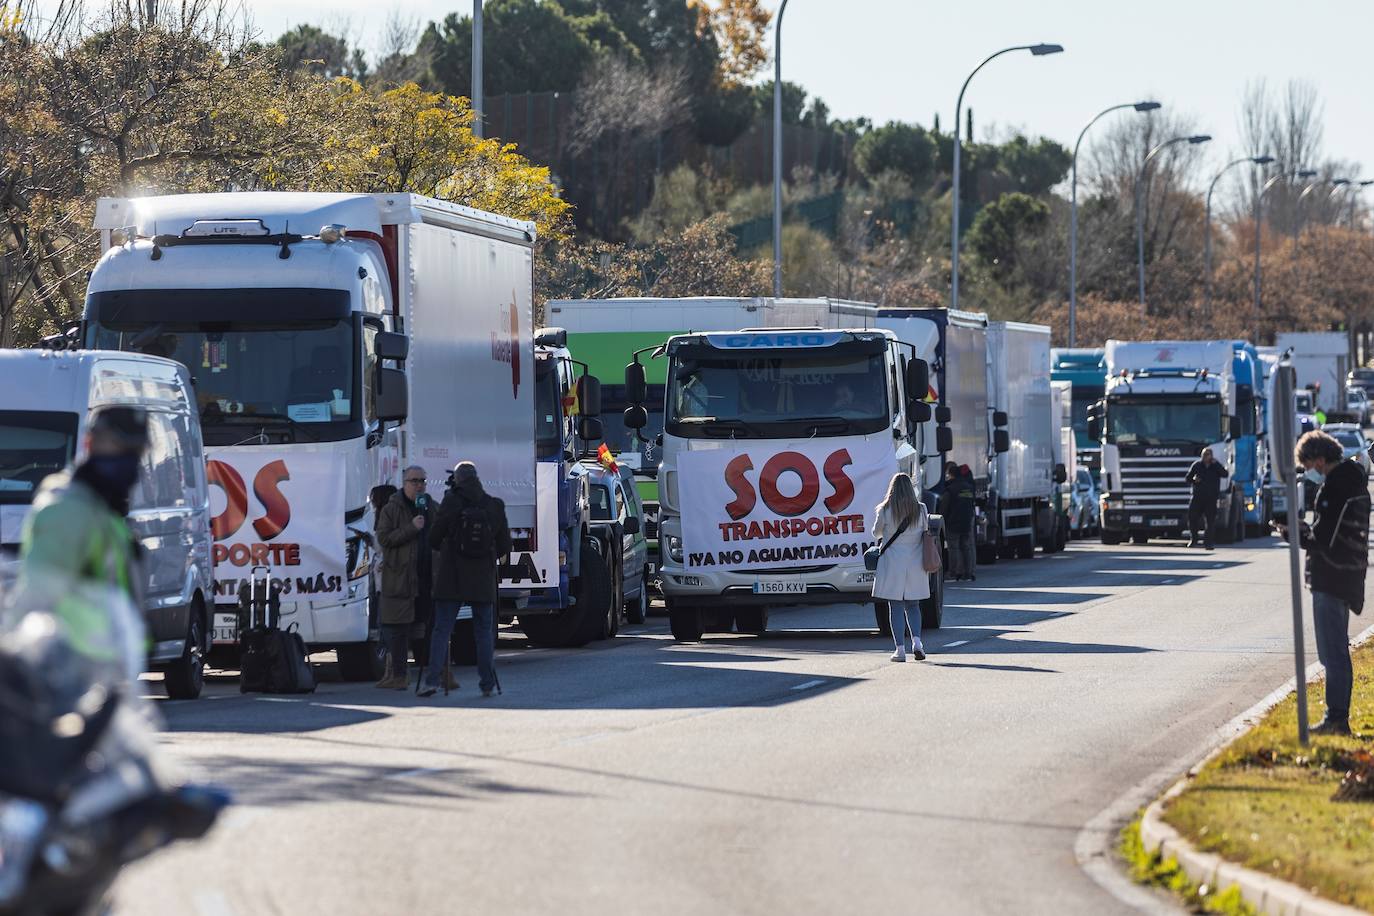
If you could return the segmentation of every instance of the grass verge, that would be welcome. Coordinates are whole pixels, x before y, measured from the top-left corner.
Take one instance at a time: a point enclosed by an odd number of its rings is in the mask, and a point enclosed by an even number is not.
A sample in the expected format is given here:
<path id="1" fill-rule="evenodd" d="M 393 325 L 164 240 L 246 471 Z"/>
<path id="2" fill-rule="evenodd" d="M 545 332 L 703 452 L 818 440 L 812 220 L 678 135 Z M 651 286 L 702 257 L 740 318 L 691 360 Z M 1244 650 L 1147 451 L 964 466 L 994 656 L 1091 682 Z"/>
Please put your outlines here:
<path id="1" fill-rule="evenodd" d="M 1121 831 L 1119 851 L 1126 863 L 1132 878 L 1139 883 L 1162 888 L 1175 894 L 1191 912 L 1227 916 L 1255 916 L 1255 911 L 1242 898 L 1238 887 L 1233 886 L 1221 891 L 1204 885 L 1197 886 L 1173 857 L 1164 859 L 1156 852 L 1149 852 L 1144 848 L 1140 831 L 1141 818 L 1137 818 Z"/>
<path id="2" fill-rule="evenodd" d="M 1206 764 L 1184 792 L 1168 804 L 1163 818 L 1196 846 L 1253 869 L 1287 880 L 1329 899 L 1374 911 L 1374 642 L 1354 651 L 1355 678 L 1351 723 L 1356 737 L 1314 737 L 1308 749 L 1297 743 L 1296 696 L 1290 695 L 1251 730 Z M 1319 720 L 1323 705 L 1324 683 L 1309 684 L 1308 701 L 1311 718 Z"/>

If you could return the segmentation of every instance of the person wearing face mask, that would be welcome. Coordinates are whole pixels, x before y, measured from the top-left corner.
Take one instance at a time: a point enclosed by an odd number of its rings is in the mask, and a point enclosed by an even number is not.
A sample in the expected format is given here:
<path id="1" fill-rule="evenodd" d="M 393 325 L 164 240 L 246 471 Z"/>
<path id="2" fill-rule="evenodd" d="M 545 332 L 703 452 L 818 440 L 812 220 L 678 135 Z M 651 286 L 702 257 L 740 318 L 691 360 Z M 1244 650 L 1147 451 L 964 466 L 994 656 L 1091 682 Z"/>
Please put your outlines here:
<path id="1" fill-rule="evenodd" d="M 1349 615 L 1363 612 L 1366 570 L 1368 563 L 1368 536 L 1371 505 L 1366 472 L 1356 460 L 1344 458 L 1343 448 L 1333 436 L 1316 429 L 1301 436 L 1295 450 L 1296 462 L 1321 483 L 1315 500 L 1313 523 L 1299 525 L 1299 543 L 1307 551 L 1306 578 L 1312 594 L 1314 625 L 1319 660 L 1326 669 L 1326 714 L 1323 721 L 1311 730 L 1317 734 L 1348 735 L 1353 676 L 1349 647 Z M 1278 526 L 1280 533 L 1287 539 L 1287 527 Z"/>
<path id="2" fill-rule="evenodd" d="M 113 586 L 129 595 L 135 607 L 141 607 L 142 580 L 138 568 L 136 543 L 126 523 L 131 490 L 138 480 L 141 458 L 148 444 L 147 415 L 141 408 L 117 406 L 100 409 L 89 421 L 83 458 L 73 468 L 48 476 L 41 484 L 25 522 L 20 545 L 20 576 Z"/>

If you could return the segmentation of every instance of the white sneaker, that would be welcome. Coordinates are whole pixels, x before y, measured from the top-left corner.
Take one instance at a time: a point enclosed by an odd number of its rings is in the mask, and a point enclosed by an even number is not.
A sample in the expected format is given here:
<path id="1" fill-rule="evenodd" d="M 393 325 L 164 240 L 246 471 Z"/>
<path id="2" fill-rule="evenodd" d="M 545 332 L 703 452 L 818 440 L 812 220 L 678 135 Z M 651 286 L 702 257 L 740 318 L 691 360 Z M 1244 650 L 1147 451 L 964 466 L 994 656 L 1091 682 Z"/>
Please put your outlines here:
<path id="1" fill-rule="evenodd" d="M 912 648 L 912 654 L 916 661 L 923 661 L 926 657 L 922 642 L 919 637 L 913 637 Z"/>
<path id="2" fill-rule="evenodd" d="M 891 662 L 905 662 L 907 659 L 905 648 L 898 646 L 891 657 Z"/>

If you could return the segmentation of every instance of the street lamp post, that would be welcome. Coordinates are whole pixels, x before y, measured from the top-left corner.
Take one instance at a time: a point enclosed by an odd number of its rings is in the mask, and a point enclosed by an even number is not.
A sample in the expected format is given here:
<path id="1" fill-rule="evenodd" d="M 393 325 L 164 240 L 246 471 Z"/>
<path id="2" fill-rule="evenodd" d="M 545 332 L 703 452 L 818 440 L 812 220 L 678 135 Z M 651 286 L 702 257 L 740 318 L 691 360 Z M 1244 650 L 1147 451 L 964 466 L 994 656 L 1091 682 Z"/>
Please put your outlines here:
<path id="1" fill-rule="evenodd" d="M 959 277 L 960 197 L 960 169 L 961 147 L 960 135 L 963 97 L 973 77 L 994 58 L 1016 51 L 1027 50 L 1035 56 L 1043 56 L 1063 52 L 1063 46 L 1058 44 L 1040 43 L 1041 44 L 1015 46 L 1003 49 L 988 56 L 971 72 L 962 85 L 957 101 L 953 129 L 951 261 L 951 309 L 958 309 Z"/>
<path id="2" fill-rule="evenodd" d="M 1305 178 L 1315 175 L 1315 170 L 1303 170 L 1299 169 L 1290 174 L 1281 173 L 1270 178 L 1255 194 L 1254 214 L 1255 232 L 1254 263 L 1254 293 L 1252 323 L 1252 333 L 1258 340 L 1258 324 L 1261 311 L 1262 295 L 1261 250 L 1262 222 L 1262 202 L 1265 194 L 1278 182 L 1288 177 Z"/>
<path id="3" fill-rule="evenodd" d="M 1163 150 L 1175 144 L 1186 142 L 1195 145 L 1210 141 L 1211 135 L 1194 135 L 1171 138 L 1159 144 L 1147 152 L 1136 178 L 1134 196 L 1135 200 L 1138 268 L 1139 301 L 1142 309 L 1146 309 L 1146 285 L 1143 236 L 1143 216 L 1140 195 L 1141 184 L 1144 180 L 1145 172 L 1153 158 Z"/>
<path id="4" fill-rule="evenodd" d="M 773 110 L 773 297 L 782 297 L 782 172 L 783 166 L 782 111 L 781 31 L 782 19 L 789 0 L 782 0 L 775 24 L 775 70 Z"/>
<path id="5" fill-rule="evenodd" d="M 478 138 L 484 137 L 483 59 L 483 0 L 473 0 L 472 40 L 471 59 L 471 106 L 474 114 L 473 133 Z"/>
<path id="6" fill-rule="evenodd" d="M 1076 199 L 1077 177 L 1077 161 L 1080 145 L 1089 128 L 1108 113 L 1127 108 L 1133 108 L 1139 112 L 1147 112 L 1159 109 L 1162 105 L 1156 101 L 1143 101 L 1135 103 L 1124 103 L 1108 107 L 1092 118 L 1079 134 L 1074 147 L 1071 164 L 1071 212 L 1070 235 L 1070 290 L 1068 344 L 1070 348 L 1076 346 L 1076 271 L 1077 249 L 1077 206 Z"/>
<path id="7" fill-rule="evenodd" d="M 1293 238 L 1296 242 L 1301 234 L 1303 219 L 1302 205 L 1307 196 L 1314 190 L 1324 185 L 1329 184 L 1333 186 L 1333 190 L 1349 183 L 1349 179 L 1343 178 L 1318 179 L 1306 186 L 1298 196 L 1295 206 Z"/>
<path id="8" fill-rule="evenodd" d="M 1237 165 L 1248 162 L 1262 166 L 1274 162 L 1274 157 L 1267 155 L 1251 157 L 1242 157 L 1226 164 L 1216 175 L 1209 186 L 1206 197 L 1205 212 L 1204 248 L 1205 254 L 1205 308 L 1209 318 L 1211 313 L 1212 285 L 1211 202 L 1215 187 L 1226 171 Z"/>

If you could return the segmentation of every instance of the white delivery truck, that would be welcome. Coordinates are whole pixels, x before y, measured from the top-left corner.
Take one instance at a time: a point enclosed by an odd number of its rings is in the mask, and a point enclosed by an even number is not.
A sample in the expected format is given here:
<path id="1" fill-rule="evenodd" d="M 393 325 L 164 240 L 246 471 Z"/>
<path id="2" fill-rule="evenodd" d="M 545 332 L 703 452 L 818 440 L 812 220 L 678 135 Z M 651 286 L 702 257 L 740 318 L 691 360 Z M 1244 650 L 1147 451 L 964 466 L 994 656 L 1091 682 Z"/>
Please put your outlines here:
<path id="1" fill-rule="evenodd" d="M 989 491 L 995 495 L 996 521 L 999 529 L 1002 555 L 1031 558 L 1037 544 L 1058 544 L 1057 517 L 1051 505 L 1055 483 L 1055 453 L 1058 431 L 1052 416 L 1050 369 L 1050 329 L 1046 326 L 996 320 L 988 323 L 988 387 L 991 411 L 1006 416 L 1009 449 L 994 455 Z"/>
<path id="2" fill-rule="evenodd" d="M 150 668 L 165 671 L 164 688 L 175 699 L 197 698 L 202 691 L 204 659 L 209 650 L 214 583 L 211 566 L 211 513 L 200 424 L 187 368 L 171 360 L 142 354 L 94 351 L 0 350 L 0 518 L 0 565 L 8 565 L 17 553 L 26 516 L 42 480 L 85 457 L 87 425 L 94 411 L 111 406 L 136 407 L 146 412 L 149 437 L 137 482 L 130 494 L 128 525 L 141 546 L 138 588 L 147 631 Z"/>
<path id="3" fill-rule="evenodd" d="M 1289 358 L 1295 370 L 1297 388 L 1315 390 L 1315 405 L 1327 413 L 1347 411 L 1344 390 L 1348 372 L 1351 367 L 1348 335 L 1344 332 L 1286 332 L 1276 334 L 1275 349 L 1280 352 L 1290 351 Z"/>
<path id="4" fill-rule="evenodd" d="M 1051 381 L 1052 408 L 1051 413 L 1054 472 L 1055 485 L 1053 503 L 1058 516 L 1054 543 L 1041 543 L 1047 552 L 1061 550 L 1066 546 L 1071 529 L 1070 512 L 1076 484 L 1076 469 L 1078 462 L 1075 431 L 1073 427 L 1073 403 L 1072 382 L 1065 380 Z"/>
<path id="5" fill-rule="evenodd" d="M 218 641 L 237 641 L 236 599 L 241 583 L 266 571 L 280 592 L 282 626 L 295 625 L 311 648 L 336 650 L 340 673 L 347 680 L 373 679 L 381 673 L 384 651 L 377 634 L 370 491 L 380 484 L 398 485 L 401 467 L 423 466 L 437 500 L 448 472 L 459 459 L 475 460 L 487 491 L 505 500 L 511 526 L 528 532 L 535 525 L 536 489 L 533 385 L 532 224 L 410 194 L 340 194 L 248 192 L 99 200 L 95 222 L 107 249 L 90 277 L 83 332 L 88 347 L 162 354 L 188 367 L 204 432 L 212 497 Z"/>
<path id="6" fill-rule="evenodd" d="M 921 428 L 932 412 L 921 396 L 929 389 L 929 364 L 913 357 L 891 331 L 812 329 L 758 329 L 677 335 L 653 351 L 653 359 L 667 360 L 662 459 L 659 468 L 661 581 L 675 638 L 695 641 L 706 631 L 763 632 L 770 609 L 803 603 L 870 602 L 873 574 L 864 568 L 863 551 L 873 543 L 870 524 L 895 472 L 917 472 Z M 647 423 L 645 370 L 638 355 L 626 370 L 627 428 L 640 429 Z M 943 576 L 933 573 L 931 598 L 921 604 L 924 627 L 940 626 Z M 880 628 L 885 625 L 886 610 L 876 609 Z"/>

